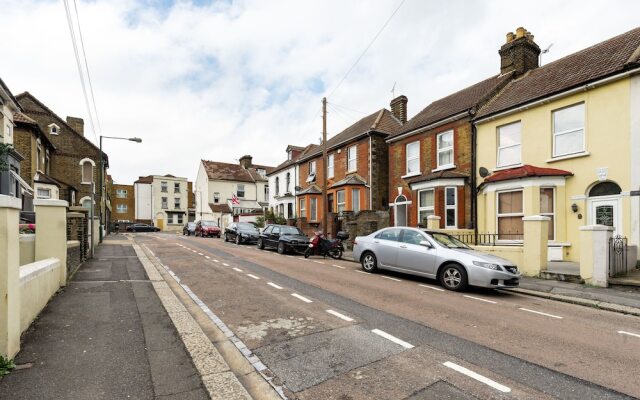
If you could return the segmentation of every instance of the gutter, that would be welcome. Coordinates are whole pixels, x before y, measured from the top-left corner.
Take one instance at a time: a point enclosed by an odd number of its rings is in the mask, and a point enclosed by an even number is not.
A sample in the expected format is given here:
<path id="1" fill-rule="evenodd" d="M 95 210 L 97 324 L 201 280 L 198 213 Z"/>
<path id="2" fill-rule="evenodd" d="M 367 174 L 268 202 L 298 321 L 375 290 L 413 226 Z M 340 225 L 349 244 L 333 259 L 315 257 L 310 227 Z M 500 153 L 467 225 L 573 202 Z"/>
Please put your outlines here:
<path id="1" fill-rule="evenodd" d="M 474 232 L 474 238 L 477 238 L 478 233 L 477 214 L 477 197 L 478 189 L 476 185 L 476 170 L 477 156 L 476 152 L 477 130 L 476 125 L 472 123 L 471 126 L 471 140 L 472 144 L 471 161 L 471 221 L 473 226 Z"/>
<path id="2" fill-rule="evenodd" d="M 447 118 L 433 123 L 429 125 L 424 126 L 405 133 L 401 135 L 386 140 L 386 143 L 391 143 L 422 132 L 456 120 L 469 115 L 468 109 L 464 111 Z"/>
<path id="3" fill-rule="evenodd" d="M 372 159 L 372 138 L 370 134 L 369 137 L 369 209 L 373 209 L 372 200 L 372 190 L 371 186 L 373 185 L 372 178 L 372 170 L 373 166 Z"/>
<path id="4" fill-rule="evenodd" d="M 540 105 L 549 103 L 555 100 L 570 96 L 576 93 L 582 92 L 597 88 L 602 85 L 617 81 L 623 79 L 640 72 L 640 68 L 637 68 L 590 83 L 541 99 L 524 104 L 515 108 L 504 111 L 475 120 L 473 125 L 480 123 L 490 121 Z"/>

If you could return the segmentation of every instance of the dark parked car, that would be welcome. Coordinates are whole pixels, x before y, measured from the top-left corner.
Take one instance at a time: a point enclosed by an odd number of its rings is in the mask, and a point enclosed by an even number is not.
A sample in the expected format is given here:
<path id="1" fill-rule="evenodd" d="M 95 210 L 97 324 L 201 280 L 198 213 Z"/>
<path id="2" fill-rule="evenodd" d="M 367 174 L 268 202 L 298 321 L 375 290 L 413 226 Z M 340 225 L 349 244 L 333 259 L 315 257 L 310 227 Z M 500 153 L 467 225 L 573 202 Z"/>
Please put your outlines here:
<path id="1" fill-rule="evenodd" d="M 157 232 L 161 229 L 152 225 L 145 224 L 139 223 L 141 224 L 134 224 L 127 227 L 126 230 L 130 232 Z"/>
<path id="2" fill-rule="evenodd" d="M 195 234 L 196 223 L 194 222 L 189 222 L 183 226 L 183 235 L 185 235 L 189 236 L 193 234 L 194 236 Z"/>
<path id="3" fill-rule="evenodd" d="M 260 235 L 257 244 L 259 249 L 264 249 L 265 247 L 276 248 L 278 253 L 282 254 L 288 251 L 303 253 L 309 245 L 309 238 L 299 229 L 297 227 L 284 225 L 270 225 L 272 224 L 266 226 Z"/>
<path id="4" fill-rule="evenodd" d="M 216 222 L 212 221 L 201 220 L 196 223 L 195 230 L 195 235 L 198 236 L 203 237 L 207 236 L 220 238 L 221 232 L 220 228 Z"/>
<path id="5" fill-rule="evenodd" d="M 224 236 L 225 241 L 233 241 L 237 244 L 244 243 L 256 243 L 259 236 L 259 232 L 255 225 L 247 222 L 234 222 L 225 229 Z"/>

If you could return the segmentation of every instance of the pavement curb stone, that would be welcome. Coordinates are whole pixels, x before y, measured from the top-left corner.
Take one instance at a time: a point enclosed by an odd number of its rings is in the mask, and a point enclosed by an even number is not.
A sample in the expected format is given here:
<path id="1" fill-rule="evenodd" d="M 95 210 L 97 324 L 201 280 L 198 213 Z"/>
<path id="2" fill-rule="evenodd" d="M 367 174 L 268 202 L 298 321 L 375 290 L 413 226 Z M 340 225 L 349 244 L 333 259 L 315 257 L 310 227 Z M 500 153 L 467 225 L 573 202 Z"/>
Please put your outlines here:
<path id="1" fill-rule="evenodd" d="M 189 354 L 211 399 L 216 400 L 249 400 L 252 398 L 231 370 L 228 365 L 194 319 L 189 313 L 164 280 L 153 263 L 139 245 L 133 243 L 133 247 L 153 285 L 155 291 L 173 323 Z"/>

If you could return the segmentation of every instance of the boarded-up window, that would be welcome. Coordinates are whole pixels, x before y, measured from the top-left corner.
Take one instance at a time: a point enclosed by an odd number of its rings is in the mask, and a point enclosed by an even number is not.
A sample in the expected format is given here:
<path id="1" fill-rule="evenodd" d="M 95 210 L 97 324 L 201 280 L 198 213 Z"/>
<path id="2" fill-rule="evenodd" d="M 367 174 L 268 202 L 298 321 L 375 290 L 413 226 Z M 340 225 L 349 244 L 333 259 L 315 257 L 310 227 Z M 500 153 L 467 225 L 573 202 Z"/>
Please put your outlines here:
<path id="1" fill-rule="evenodd" d="M 89 183 L 93 182 L 93 167 L 91 163 L 87 161 L 85 161 L 82 165 L 82 182 L 85 183 Z"/>
<path id="2" fill-rule="evenodd" d="M 523 190 L 516 190 L 518 191 L 513 191 L 498 193 L 498 211 L 497 215 L 498 229 L 498 240 L 523 240 L 523 223 L 522 219 L 523 215 Z"/>

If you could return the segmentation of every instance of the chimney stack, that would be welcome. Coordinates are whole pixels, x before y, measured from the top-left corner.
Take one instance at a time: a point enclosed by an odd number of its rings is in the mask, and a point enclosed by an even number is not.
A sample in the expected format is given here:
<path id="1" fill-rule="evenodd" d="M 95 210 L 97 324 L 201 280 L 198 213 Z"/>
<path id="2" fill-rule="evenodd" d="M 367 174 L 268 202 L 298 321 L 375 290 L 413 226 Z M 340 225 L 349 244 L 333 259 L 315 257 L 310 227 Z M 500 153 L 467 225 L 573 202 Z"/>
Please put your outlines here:
<path id="1" fill-rule="evenodd" d="M 405 124 L 407 121 L 407 107 L 408 99 L 405 95 L 401 95 L 391 100 L 390 105 L 391 111 L 395 117 L 399 119 L 402 124 Z"/>
<path id="2" fill-rule="evenodd" d="M 539 58 L 541 51 L 540 47 L 534 42 L 534 36 L 523 27 L 518 27 L 515 34 L 512 32 L 507 33 L 506 38 L 506 43 L 500 48 L 499 53 L 501 60 L 500 74 L 505 74 L 515 70 L 515 76 L 519 76 L 539 66 Z"/>
<path id="3" fill-rule="evenodd" d="M 246 169 L 250 168 L 252 165 L 252 156 L 248 155 L 245 155 L 241 157 L 239 161 L 241 166 Z"/>
<path id="4" fill-rule="evenodd" d="M 81 135 L 84 136 L 84 122 L 82 118 L 67 116 L 66 119 L 67 124 L 74 130 Z"/>

